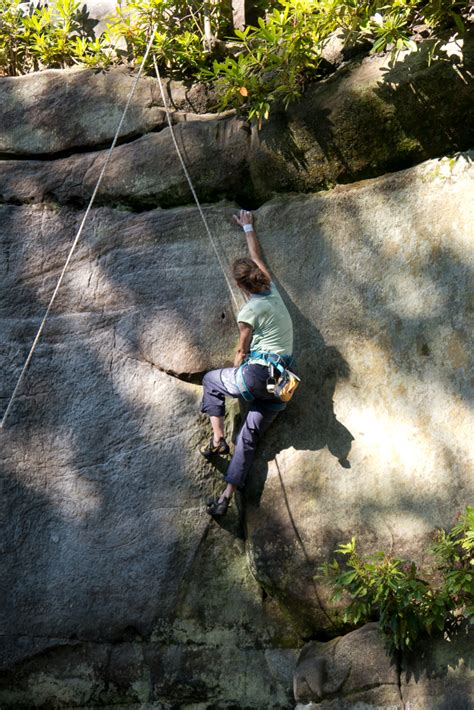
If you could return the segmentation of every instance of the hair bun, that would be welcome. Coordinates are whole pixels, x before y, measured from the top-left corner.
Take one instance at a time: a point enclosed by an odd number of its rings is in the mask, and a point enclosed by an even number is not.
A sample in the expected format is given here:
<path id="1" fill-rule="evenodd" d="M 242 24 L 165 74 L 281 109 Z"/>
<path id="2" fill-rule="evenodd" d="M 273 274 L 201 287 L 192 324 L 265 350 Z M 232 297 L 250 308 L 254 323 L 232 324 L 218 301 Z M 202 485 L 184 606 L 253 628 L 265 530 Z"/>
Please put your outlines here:
<path id="1" fill-rule="evenodd" d="M 242 288 L 251 293 L 258 293 L 270 289 L 270 281 L 268 277 L 251 258 L 242 258 L 236 260 L 233 264 L 233 275 L 238 285 Z"/>

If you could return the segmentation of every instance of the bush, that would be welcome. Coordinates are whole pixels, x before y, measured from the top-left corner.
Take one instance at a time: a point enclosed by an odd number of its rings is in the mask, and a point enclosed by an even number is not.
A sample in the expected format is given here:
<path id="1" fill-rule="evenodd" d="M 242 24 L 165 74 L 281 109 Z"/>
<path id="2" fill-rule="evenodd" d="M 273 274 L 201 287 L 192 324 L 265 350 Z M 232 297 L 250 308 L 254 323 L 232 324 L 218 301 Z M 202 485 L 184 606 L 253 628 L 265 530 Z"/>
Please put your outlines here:
<path id="1" fill-rule="evenodd" d="M 255 118 L 261 124 L 277 100 L 286 106 L 301 94 L 307 82 L 318 77 L 324 45 L 335 31 L 342 32 L 346 44 L 366 43 L 373 52 L 391 51 L 393 60 L 404 47 L 414 50 L 419 33 L 433 36 L 450 26 L 461 32 L 465 29 L 463 17 L 468 15 L 468 3 L 455 0 L 269 0 L 255 0 L 255 10 L 261 14 L 255 26 L 247 26 L 244 31 L 236 30 L 231 37 L 231 2 L 211 0 L 132 0 L 118 4 L 116 17 L 112 20 L 106 32 L 96 39 L 88 29 L 79 8 L 81 0 L 57 0 L 54 7 L 0 0 L 0 70 L 7 74 L 15 75 L 46 67 L 64 67 L 79 64 L 103 68 L 113 63 L 127 62 L 133 65 L 141 63 L 151 30 L 156 28 L 152 50 L 162 70 L 169 76 L 213 82 L 220 92 L 219 109 L 235 108 L 251 120 Z M 153 60 L 151 55 L 146 69 L 153 71 Z"/>
<path id="2" fill-rule="evenodd" d="M 53 8 L 32 3 L 21 3 L 16 0 L 0 0 L 0 68 L 5 74 L 12 75 L 23 74 L 43 68 L 62 68 L 78 64 L 89 64 L 95 66 L 106 66 L 111 62 L 104 48 L 109 37 L 105 33 L 99 41 L 93 37 L 84 21 L 84 17 L 79 8 L 80 0 L 57 0 Z"/>
<path id="3" fill-rule="evenodd" d="M 139 64 L 142 60 L 145 49 L 149 39 L 151 29 L 155 26 L 155 37 L 152 50 L 161 66 L 167 73 L 181 78 L 188 77 L 196 77 L 213 59 L 217 39 L 224 34 L 231 31 L 231 4 L 223 2 L 216 3 L 209 0 L 193 4 L 185 0 L 133 0 L 117 6 L 117 15 L 111 22 L 109 30 L 119 40 L 124 39 L 126 48 L 122 55 L 129 62 Z M 153 61 L 150 56 L 146 69 L 153 70 Z"/>
<path id="4" fill-rule="evenodd" d="M 249 26 L 243 31 L 236 30 L 235 34 L 240 44 L 240 53 L 235 57 L 228 57 L 222 61 L 214 61 L 212 69 L 201 73 L 201 78 L 213 81 L 221 92 L 220 108 L 224 109 L 230 106 L 244 110 L 249 119 L 257 119 L 261 125 L 263 118 L 268 118 L 272 103 L 279 98 L 285 106 L 300 95 L 306 78 L 315 74 L 321 58 L 322 28 L 311 9 L 313 5 L 312 0 L 289 0 L 276 9 L 264 20 L 260 17 L 257 28 Z"/>
<path id="5" fill-rule="evenodd" d="M 307 80 L 317 78 L 324 45 L 333 32 L 341 30 L 347 44 L 370 43 L 372 52 L 391 51 L 393 61 L 402 49 L 416 50 L 416 43 L 413 37 L 415 30 L 424 29 L 428 33 L 453 25 L 461 32 L 465 29 L 461 12 L 468 13 L 468 3 L 455 0 L 394 0 L 387 2 L 380 0 L 281 0 L 265 19 L 260 18 L 257 27 L 247 27 L 245 32 L 236 31 L 240 54 L 213 63 L 212 69 L 203 72 L 201 76 L 217 84 L 221 91 L 220 108 L 236 107 L 251 119 L 256 117 L 261 125 L 262 118 L 267 118 L 272 104 L 280 98 L 285 106 L 300 95 Z"/>
<path id="6" fill-rule="evenodd" d="M 319 579 L 329 582 L 333 589 L 333 599 L 339 600 L 346 594 L 350 600 L 343 617 L 344 622 L 355 625 L 377 618 L 382 630 L 386 635 L 391 649 L 411 649 L 420 636 L 431 633 L 433 629 L 448 631 L 462 619 L 472 619 L 474 615 L 473 599 L 474 585 L 474 508 L 469 507 L 450 531 L 437 530 L 435 542 L 431 550 L 433 565 L 428 575 L 430 582 L 420 578 L 416 564 L 379 552 L 369 558 L 358 554 L 355 537 L 349 543 L 341 546 L 335 551 L 345 557 L 342 564 L 336 559 L 322 567 Z"/>

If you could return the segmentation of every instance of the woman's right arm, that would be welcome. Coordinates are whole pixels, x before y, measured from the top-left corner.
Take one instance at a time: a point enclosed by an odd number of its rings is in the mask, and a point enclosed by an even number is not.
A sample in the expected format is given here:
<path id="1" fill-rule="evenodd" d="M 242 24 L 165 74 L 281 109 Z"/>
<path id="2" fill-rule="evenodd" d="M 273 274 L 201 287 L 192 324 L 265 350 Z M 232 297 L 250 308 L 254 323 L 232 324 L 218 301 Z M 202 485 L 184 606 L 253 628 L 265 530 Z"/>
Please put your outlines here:
<path id="1" fill-rule="evenodd" d="M 234 367 L 239 367 L 244 361 L 249 353 L 253 330 L 252 326 L 250 324 L 243 322 L 238 322 L 239 332 L 239 343 L 234 358 Z"/>

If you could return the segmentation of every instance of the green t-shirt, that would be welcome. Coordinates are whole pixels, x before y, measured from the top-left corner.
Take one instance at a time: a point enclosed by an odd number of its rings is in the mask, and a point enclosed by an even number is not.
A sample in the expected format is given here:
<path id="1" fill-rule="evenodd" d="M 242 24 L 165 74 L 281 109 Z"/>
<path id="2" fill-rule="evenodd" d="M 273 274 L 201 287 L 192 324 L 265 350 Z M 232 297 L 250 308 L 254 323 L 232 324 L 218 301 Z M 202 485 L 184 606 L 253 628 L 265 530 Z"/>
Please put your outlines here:
<path id="1" fill-rule="evenodd" d="M 262 294 L 253 294 L 239 312 L 237 318 L 238 322 L 248 323 L 253 329 L 253 333 L 250 347 L 250 351 L 261 351 L 274 353 L 282 355 L 293 355 L 293 328 L 290 315 L 276 287 L 272 281 L 269 291 Z"/>

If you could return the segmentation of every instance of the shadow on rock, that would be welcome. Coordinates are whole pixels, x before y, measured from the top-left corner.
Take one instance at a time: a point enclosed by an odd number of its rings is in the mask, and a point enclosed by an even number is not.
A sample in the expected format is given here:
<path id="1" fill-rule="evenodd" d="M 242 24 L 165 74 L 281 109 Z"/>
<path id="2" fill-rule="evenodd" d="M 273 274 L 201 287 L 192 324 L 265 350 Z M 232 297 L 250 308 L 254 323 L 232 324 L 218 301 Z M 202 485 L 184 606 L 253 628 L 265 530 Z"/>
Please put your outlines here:
<path id="1" fill-rule="evenodd" d="M 333 400 L 337 383 L 350 378 L 350 366 L 341 354 L 335 347 L 326 345 L 320 332 L 301 312 L 295 305 L 291 304 L 280 284 L 277 284 L 288 306 L 294 323 L 296 346 L 295 350 L 297 359 L 296 370 L 301 379 L 301 384 L 293 399 L 268 431 L 257 455 L 257 461 L 249 476 L 245 491 L 245 498 L 254 505 L 258 506 L 264 487 L 268 471 L 268 464 L 281 452 L 288 449 L 317 451 L 326 447 L 344 469 L 350 468 L 349 454 L 354 436 L 336 417 Z"/>

